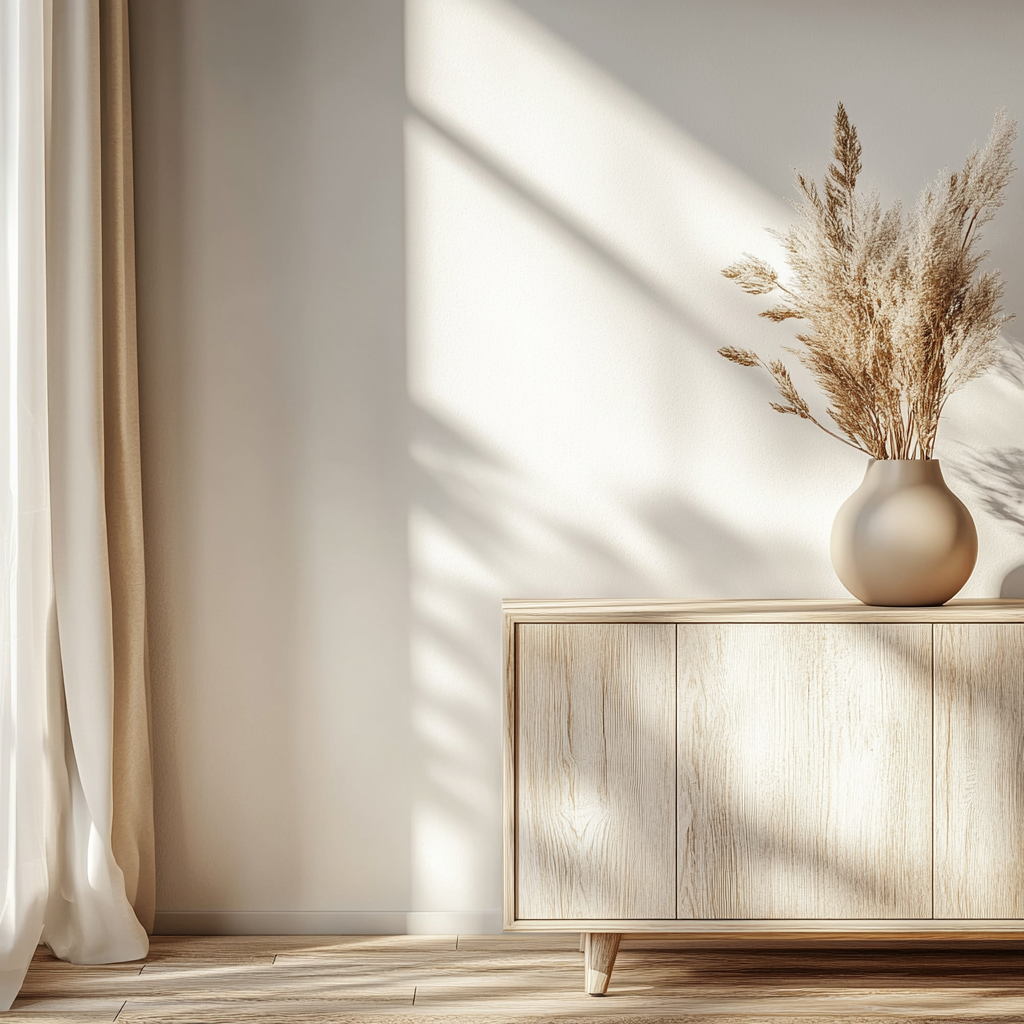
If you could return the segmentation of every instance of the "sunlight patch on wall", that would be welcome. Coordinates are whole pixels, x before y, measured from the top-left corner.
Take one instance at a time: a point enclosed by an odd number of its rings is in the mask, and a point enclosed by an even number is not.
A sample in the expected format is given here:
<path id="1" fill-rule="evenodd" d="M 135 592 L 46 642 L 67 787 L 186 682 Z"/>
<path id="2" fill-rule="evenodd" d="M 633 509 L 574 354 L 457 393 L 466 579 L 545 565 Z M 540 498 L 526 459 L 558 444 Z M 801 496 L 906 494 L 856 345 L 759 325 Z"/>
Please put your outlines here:
<path id="1" fill-rule="evenodd" d="M 713 304 L 724 301 L 742 331 L 749 332 L 750 320 L 717 270 L 748 248 L 780 263 L 781 250 L 762 228 L 783 228 L 791 217 L 787 206 L 678 128 L 511 5 L 499 0 L 412 0 L 407 6 L 407 85 L 411 105 L 536 194 L 607 247 L 608 251 L 670 299 L 697 313 L 709 329 L 721 332 L 723 320 Z"/>
<path id="2" fill-rule="evenodd" d="M 408 360 L 413 486 L 409 541 L 412 578 L 414 719 L 421 762 L 413 830 L 413 910 L 457 912 L 500 903 L 500 601 L 501 596 L 793 596 L 842 594 L 827 561 L 827 538 L 833 512 L 852 487 L 842 456 L 800 424 L 769 412 L 767 382 L 722 360 L 715 352 L 723 344 L 756 345 L 772 353 L 787 339 L 754 316 L 760 307 L 718 273 L 744 249 L 778 259 L 765 225 L 783 226 L 787 208 L 507 3 L 479 0 L 410 0 L 407 6 L 407 67 L 410 108 L 406 131 Z"/>

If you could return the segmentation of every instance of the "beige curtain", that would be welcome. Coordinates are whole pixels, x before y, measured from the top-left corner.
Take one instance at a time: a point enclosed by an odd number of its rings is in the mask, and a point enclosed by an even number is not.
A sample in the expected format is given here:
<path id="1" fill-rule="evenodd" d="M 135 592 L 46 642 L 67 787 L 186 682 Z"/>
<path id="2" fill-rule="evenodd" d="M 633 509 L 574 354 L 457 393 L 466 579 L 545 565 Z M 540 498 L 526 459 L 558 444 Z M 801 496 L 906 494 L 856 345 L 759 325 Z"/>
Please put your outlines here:
<path id="1" fill-rule="evenodd" d="M 3 0 L 0 11 L 0 154 L 4 188 L 0 205 L 0 365 L 6 386 L 0 389 L 0 686 L 0 1009 L 9 1007 L 40 938 L 60 957 L 85 964 L 131 960 L 145 955 L 154 911 L 154 861 L 135 319 L 131 123 L 126 0 Z"/>
<path id="2" fill-rule="evenodd" d="M 113 803 L 113 853 L 125 876 L 127 895 L 141 924 L 151 933 L 155 910 L 155 875 L 151 747 L 146 640 L 146 616 L 137 366 L 132 141 L 127 0 L 103 0 L 99 3 L 102 196 L 103 359 L 105 498 L 112 607 L 114 668 Z"/>

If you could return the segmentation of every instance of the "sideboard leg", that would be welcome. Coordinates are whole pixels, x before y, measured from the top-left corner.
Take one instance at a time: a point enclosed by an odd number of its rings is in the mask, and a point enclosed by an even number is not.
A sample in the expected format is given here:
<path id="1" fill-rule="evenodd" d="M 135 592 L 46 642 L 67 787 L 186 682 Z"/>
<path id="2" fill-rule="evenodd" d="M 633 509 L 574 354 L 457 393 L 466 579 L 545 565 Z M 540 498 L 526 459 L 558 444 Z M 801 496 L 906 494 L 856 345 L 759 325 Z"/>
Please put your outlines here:
<path id="1" fill-rule="evenodd" d="M 586 953 L 587 933 L 580 933 L 580 944 L 579 951 L 582 953 Z"/>
<path id="2" fill-rule="evenodd" d="M 621 939 L 621 933 L 586 933 L 585 956 L 585 971 L 586 991 L 592 995 L 604 995 L 607 989 Z"/>

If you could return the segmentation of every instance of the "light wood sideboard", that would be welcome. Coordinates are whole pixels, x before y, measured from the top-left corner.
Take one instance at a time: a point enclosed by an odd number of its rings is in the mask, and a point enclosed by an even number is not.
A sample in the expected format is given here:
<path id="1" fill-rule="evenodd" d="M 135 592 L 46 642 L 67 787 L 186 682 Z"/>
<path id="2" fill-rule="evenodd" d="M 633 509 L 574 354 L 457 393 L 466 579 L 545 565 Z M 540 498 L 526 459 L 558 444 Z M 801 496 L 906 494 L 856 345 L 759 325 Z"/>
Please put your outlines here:
<path id="1" fill-rule="evenodd" d="M 1024 601 L 956 601 L 937 608 L 882 608 L 842 601 L 762 601 L 724 602 L 509 600 L 505 602 L 504 926 L 513 931 L 579 931 L 584 934 L 587 991 L 605 992 L 623 933 L 661 932 L 740 941 L 847 936 L 906 938 L 1024 936 Z"/>

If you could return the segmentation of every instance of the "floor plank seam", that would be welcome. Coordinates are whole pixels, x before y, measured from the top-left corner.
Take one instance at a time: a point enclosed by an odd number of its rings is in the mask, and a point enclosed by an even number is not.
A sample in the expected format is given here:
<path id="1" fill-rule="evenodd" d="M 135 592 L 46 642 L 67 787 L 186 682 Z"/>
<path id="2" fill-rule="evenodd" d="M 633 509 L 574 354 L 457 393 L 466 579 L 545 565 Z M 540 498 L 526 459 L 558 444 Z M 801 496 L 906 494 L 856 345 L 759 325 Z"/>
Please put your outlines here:
<path id="1" fill-rule="evenodd" d="M 607 1000 L 591 1000 L 583 990 L 578 938 L 475 936 L 437 937 L 269 937 L 155 940 L 150 962 L 109 967 L 74 967 L 39 952 L 25 983 L 17 1021 L 105 1020 L 128 1024 L 285 1024 L 584 1024 L 922 1024 L 1024 1024 L 1024 943 L 1018 941 L 987 948 L 816 950 L 775 950 L 740 948 L 627 948 L 620 955 Z"/>

